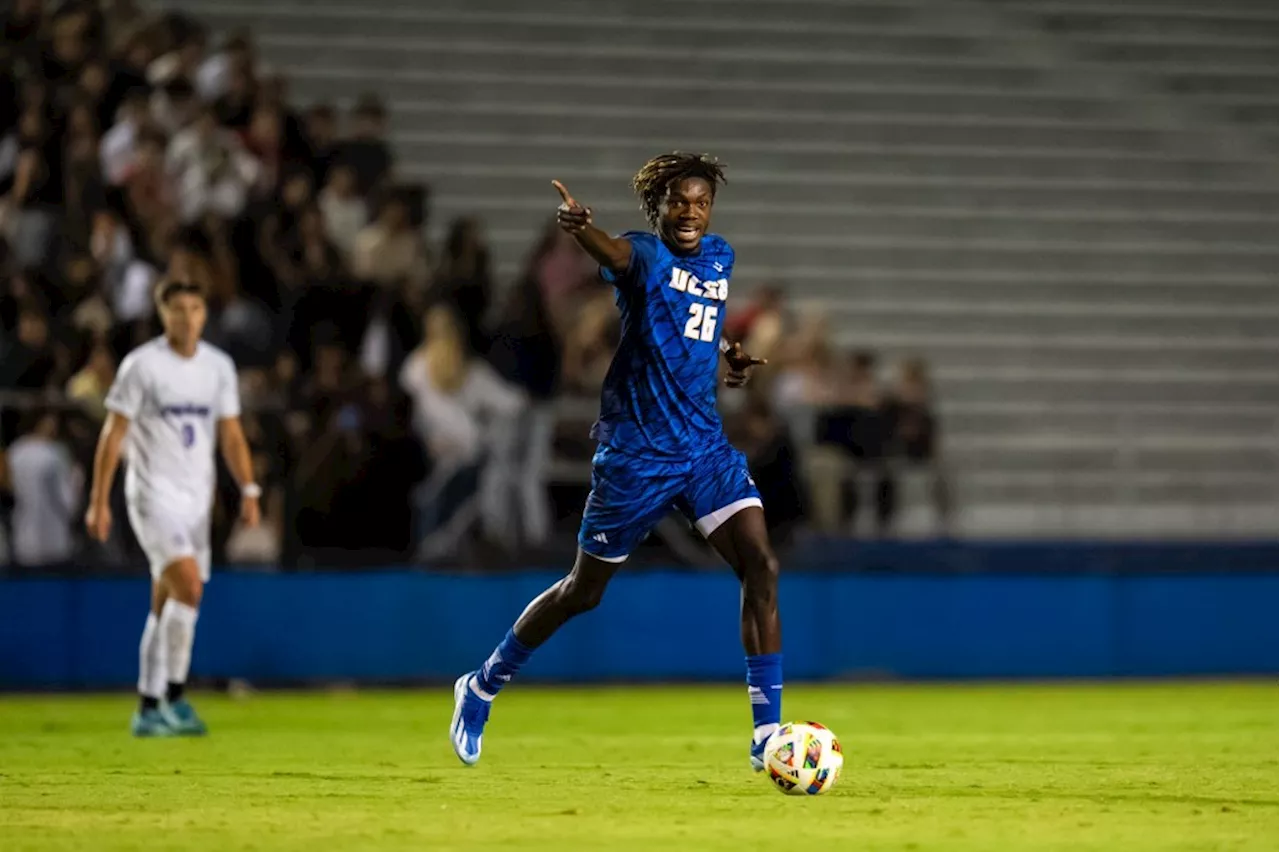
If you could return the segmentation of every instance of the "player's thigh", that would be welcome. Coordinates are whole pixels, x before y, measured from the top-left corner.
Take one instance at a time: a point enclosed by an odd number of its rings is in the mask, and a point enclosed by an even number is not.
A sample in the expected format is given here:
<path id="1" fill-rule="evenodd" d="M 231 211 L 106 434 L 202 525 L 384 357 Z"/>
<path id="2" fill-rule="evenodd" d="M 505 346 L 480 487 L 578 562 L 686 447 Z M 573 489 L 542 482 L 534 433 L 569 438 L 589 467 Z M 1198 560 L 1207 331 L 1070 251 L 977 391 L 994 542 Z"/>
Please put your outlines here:
<path id="1" fill-rule="evenodd" d="M 194 555 L 180 557 L 167 565 L 164 571 L 165 584 L 170 595 L 189 605 L 198 606 L 202 599 L 204 586 L 210 578 L 211 559 L 210 536 L 210 517 L 191 520 L 187 533 Z"/>
<path id="2" fill-rule="evenodd" d="M 207 554 L 209 542 L 208 515 L 192 516 L 158 510 L 146 504 L 131 504 L 128 508 L 130 522 L 140 545 L 146 555 L 153 580 L 159 582 L 172 575 L 169 569 L 179 561 L 189 561 L 193 571 L 192 581 L 207 582 L 209 560 Z"/>
<path id="3" fill-rule="evenodd" d="M 602 447 L 593 458 L 592 487 L 585 506 L 579 536 L 579 547 L 586 555 L 603 562 L 620 563 L 628 557 L 652 528 L 670 509 L 680 493 L 686 471 L 684 466 L 640 460 Z"/>
<path id="4" fill-rule="evenodd" d="M 747 506 L 727 519 L 707 536 L 707 540 L 732 568 L 736 576 L 750 589 L 767 589 L 776 584 L 778 572 L 778 562 L 770 544 L 764 512 L 760 506 Z"/>
<path id="5" fill-rule="evenodd" d="M 762 511 L 762 500 L 748 468 L 746 456 L 726 442 L 700 456 L 693 465 L 679 503 L 680 508 L 703 536 L 709 540 L 718 529 L 744 510 L 753 508 Z"/>

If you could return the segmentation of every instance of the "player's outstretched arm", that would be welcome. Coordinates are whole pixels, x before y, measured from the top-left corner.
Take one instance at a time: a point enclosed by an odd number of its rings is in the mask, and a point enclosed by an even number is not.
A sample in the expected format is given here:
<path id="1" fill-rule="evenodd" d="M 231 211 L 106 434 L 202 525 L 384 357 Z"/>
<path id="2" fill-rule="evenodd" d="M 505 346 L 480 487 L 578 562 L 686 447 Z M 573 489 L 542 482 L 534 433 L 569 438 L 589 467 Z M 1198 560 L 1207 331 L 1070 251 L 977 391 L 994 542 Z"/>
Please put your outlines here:
<path id="1" fill-rule="evenodd" d="M 85 520 L 87 530 L 92 539 L 106 543 L 111 529 L 110 494 L 119 462 L 121 450 L 130 424 L 129 418 L 110 410 L 104 423 L 95 452 L 92 483 L 88 507 Z"/>
<path id="2" fill-rule="evenodd" d="M 598 263 L 612 272 L 620 274 L 629 268 L 632 247 L 630 241 L 622 238 L 614 238 L 592 224 L 591 211 L 574 200 L 564 185 L 557 180 L 551 182 L 563 199 L 557 213 L 557 220 L 561 228 L 575 237 L 580 246 Z"/>

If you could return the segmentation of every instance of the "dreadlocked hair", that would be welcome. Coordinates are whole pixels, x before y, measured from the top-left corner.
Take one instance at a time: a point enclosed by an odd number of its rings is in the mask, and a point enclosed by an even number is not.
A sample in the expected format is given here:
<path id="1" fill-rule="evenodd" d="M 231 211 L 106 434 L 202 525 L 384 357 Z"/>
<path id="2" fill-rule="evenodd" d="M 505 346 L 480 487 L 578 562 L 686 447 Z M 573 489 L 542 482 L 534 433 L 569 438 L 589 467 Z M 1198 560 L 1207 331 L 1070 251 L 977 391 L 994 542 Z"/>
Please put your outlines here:
<path id="1" fill-rule="evenodd" d="M 632 189 L 641 201 L 640 206 L 651 226 L 657 228 L 660 217 L 660 207 L 669 187 L 674 183 L 691 178 L 704 179 L 710 186 L 713 199 L 718 185 L 727 182 L 724 172 L 724 166 L 711 156 L 674 152 L 657 156 L 645 163 L 632 180 Z"/>

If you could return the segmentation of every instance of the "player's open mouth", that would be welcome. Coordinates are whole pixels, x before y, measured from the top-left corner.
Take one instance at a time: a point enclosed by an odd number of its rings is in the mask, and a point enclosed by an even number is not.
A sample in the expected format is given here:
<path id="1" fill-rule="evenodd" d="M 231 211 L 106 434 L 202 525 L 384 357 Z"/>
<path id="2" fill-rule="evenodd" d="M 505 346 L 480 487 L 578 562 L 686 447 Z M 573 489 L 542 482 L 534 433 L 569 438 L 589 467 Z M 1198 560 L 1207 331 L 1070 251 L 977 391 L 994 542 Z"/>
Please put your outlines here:
<path id="1" fill-rule="evenodd" d="M 695 225 L 683 225 L 676 228 L 674 232 L 676 237 L 685 240 L 690 240 L 698 238 L 701 230 Z"/>

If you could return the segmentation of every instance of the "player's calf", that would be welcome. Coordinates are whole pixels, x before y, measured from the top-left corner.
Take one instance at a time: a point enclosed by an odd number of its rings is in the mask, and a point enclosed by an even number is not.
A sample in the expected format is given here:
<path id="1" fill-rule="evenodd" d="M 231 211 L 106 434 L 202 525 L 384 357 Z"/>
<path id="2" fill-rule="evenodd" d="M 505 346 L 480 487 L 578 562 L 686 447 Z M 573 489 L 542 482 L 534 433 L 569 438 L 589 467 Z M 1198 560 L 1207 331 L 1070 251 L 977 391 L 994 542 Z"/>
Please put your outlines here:
<path id="1" fill-rule="evenodd" d="M 165 653 L 167 681 L 161 711 L 169 725 L 177 735 L 198 736 L 207 733 L 207 727 L 185 696 L 185 688 L 189 671 L 199 607 L 203 590 L 199 567 L 194 557 L 182 557 L 168 565 L 162 575 L 168 597 L 162 608 L 159 621 L 159 630 Z"/>
<path id="2" fill-rule="evenodd" d="M 470 766 L 479 760 L 484 726 L 488 719 L 491 703 L 504 686 L 512 680 L 536 649 L 568 620 L 598 606 L 610 579 L 616 571 L 619 563 L 604 562 L 580 551 L 572 570 L 531 602 L 514 625 L 480 668 L 459 678 L 454 685 L 455 707 L 450 728 L 451 743 L 460 760 Z"/>
<path id="3" fill-rule="evenodd" d="M 763 754 L 766 741 L 777 729 L 781 720 L 782 674 L 782 660 L 777 588 L 779 564 L 771 549 L 766 546 L 745 547 L 741 552 L 742 604 L 742 626 L 746 656 L 748 694 L 753 716 L 753 732 L 750 750 L 750 763 L 757 772 L 764 768 Z"/>
<path id="4" fill-rule="evenodd" d="M 740 568 L 743 594 L 743 620 L 749 616 L 755 627 L 761 652 L 767 649 L 780 650 L 780 627 L 778 613 L 778 586 L 780 566 L 776 557 L 768 547 L 757 547 L 744 554 Z"/>
<path id="5" fill-rule="evenodd" d="M 535 648 L 544 642 L 569 620 L 593 609 L 601 603 L 607 586 L 620 564 L 600 560 L 580 550 L 573 567 L 567 575 L 536 598 L 528 605 L 515 624 L 513 631 L 530 649 Z"/>
<path id="6" fill-rule="evenodd" d="M 779 563 L 769 543 L 762 508 L 754 505 L 736 513 L 710 534 L 709 540 L 729 563 L 742 584 L 741 632 L 746 658 L 748 696 L 752 712 L 753 730 L 749 753 L 751 766 L 758 771 L 764 768 L 763 755 L 765 743 L 778 727 L 781 718 L 782 676 L 781 633 L 778 606 Z"/>

